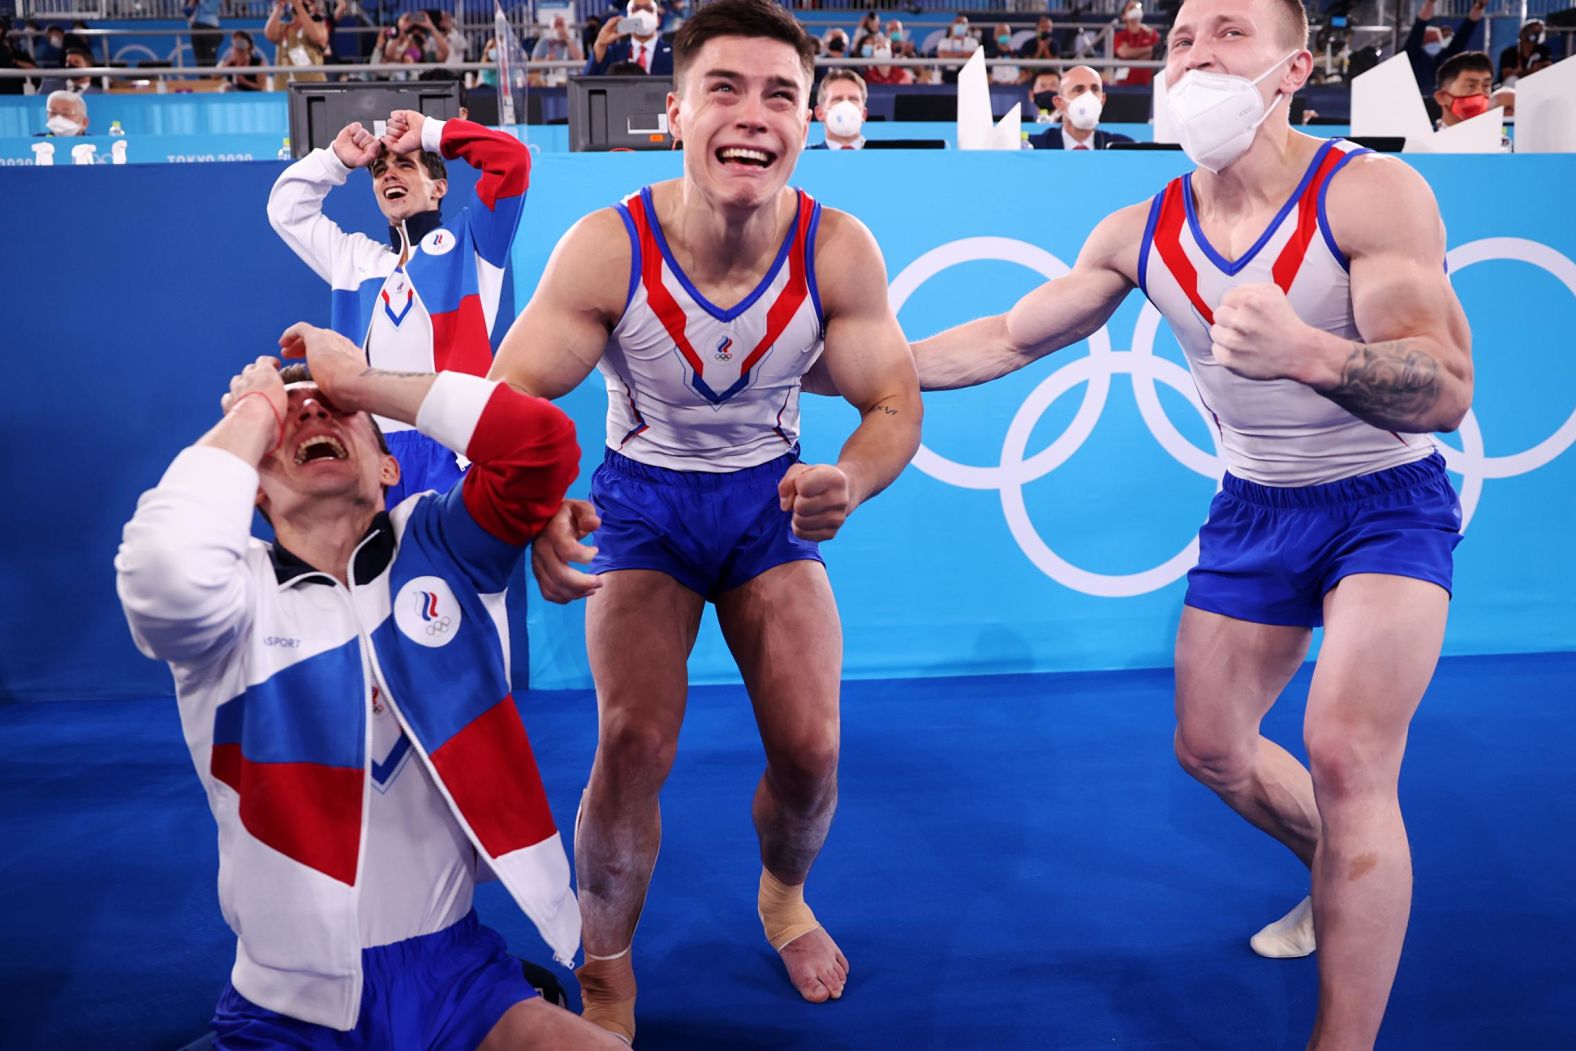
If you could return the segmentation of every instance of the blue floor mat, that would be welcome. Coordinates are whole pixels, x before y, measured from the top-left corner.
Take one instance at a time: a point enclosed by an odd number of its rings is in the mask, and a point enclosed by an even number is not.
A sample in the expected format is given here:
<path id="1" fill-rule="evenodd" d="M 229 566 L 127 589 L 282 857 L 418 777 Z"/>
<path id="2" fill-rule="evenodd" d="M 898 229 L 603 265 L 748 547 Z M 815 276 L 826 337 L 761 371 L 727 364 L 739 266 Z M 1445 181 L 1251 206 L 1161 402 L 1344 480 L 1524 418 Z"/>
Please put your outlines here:
<path id="1" fill-rule="evenodd" d="M 1174 762 L 1169 671 L 847 683 L 840 810 L 807 896 L 853 965 L 847 997 L 824 1007 L 799 1003 L 762 938 L 753 907 L 758 864 L 748 805 L 763 760 L 741 688 L 697 688 L 663 805 L 665 842 L 636 946 L 642 1051 L 757 1048 L 1302 1049 L 1317 995 L 1313 960 L 1270 962 L 1251 955 L 1245 939 L 1304 895 L 1307 877 L 1292 856 L 1236 818 Z M 215 834 L 169 699 L 0 705 L 0 834 L 11 847 L 0 859 L 0 1048 L 172 1049 L 201 1034 L 234 954 L 215 901 Z M 1576 824 L 1576 654 L 1445 660 L 1415 722 L 1401 788 L 1416 862 L 1415 908 L 1381 1049 L 1565 1049 L 1576 1047 L 1576 853 L 1569 832 Z M 527 695 L 521 703 L 558 818 L 567 826 L 595 744 L 594 702 L 587 691 Z M 548 955 L 495 883 L 481 888 L 477 908 L 524 957 Z M 1299 752 L 1306 668 L 1266 723 L 1268 734 Z"/>

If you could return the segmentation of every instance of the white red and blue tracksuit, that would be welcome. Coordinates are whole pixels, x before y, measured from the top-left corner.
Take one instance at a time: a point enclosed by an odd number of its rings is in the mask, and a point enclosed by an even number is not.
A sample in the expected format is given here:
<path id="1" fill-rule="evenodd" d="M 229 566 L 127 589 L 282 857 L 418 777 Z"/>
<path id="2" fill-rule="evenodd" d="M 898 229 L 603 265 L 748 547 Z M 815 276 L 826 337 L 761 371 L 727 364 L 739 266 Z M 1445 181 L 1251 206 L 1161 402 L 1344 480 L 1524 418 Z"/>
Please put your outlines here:
<path id="1" fill-rule="evenodd" d="M 473 461 L 467 474 L 447 492 L 418 494 L 376 518 L 347 566 L 348 586 L 249 534 L 259 475 L 251 465 L 221 449 L 196 445 L 180 453 L 156 488 L 142 495 L 116 558 L 118 590 L 138 648 L 172 668 L 185 737 L 219 829 L 219 904 L 238 941 L 231 983 L 248 1001 L 290 1017 L 339 1030 L 356 1028 L 363 990 L 361 895 L 366 885 L 374 711 L 391 710 L 464 836 L 566 966 L 578 948 L 579 918 L 565 855 L 510 688 L 502 594 L 531 538 L 555 512 L 578 467 L 572 421 L 553 405 L 480 378 L 448 371 L 436 379 L 416 418 L 420 431 Z"/>
<path id="2" fill-rule="evenodd" d="M 329 191 L 345 183 L 351 172 L 330 148 L 319 148 L 285 169 L 274 185 L 267 205 L 270 224 L 294 252 L 331 286 L 331 327 L 365 348 L 372 366 L 399 371 L 455 371 L 485 376 L 492 362 L 490 334 L 496 320 L 509 250 L 521 217 L 529 181 L 530 155 L 513 136 L 466 121 L 424 119 L 421 146 L 448 159 L 460 158 L 481 171 L 472 199 L 447 221 L 435 209 L 389 228 L 389 243 L 342 230 L 321 211 Z M 446 489 L 458 473 L 453 456 L 417 435 L 397 421 L 379 419 L 405 476 L 390 492 L 390 507 L 409 494 L 429 488 Z"/>

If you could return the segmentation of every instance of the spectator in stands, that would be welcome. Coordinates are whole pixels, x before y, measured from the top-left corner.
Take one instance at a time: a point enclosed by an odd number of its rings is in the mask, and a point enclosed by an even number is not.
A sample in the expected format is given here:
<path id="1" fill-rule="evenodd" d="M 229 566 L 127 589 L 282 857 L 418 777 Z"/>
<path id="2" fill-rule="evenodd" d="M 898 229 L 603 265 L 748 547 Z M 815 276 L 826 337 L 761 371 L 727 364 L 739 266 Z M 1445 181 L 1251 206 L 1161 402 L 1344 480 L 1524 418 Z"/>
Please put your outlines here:
<path id="1" fill-rule="evenodd" d="M 292 66 L 318 66 L 324 64 L 328 47 L 329 31 L 315 0 L 276 0 L 264 28 L 265 39 L 277 46 L 277 64 Z M 327 77 L 322 73 L 290 73 L 290 81 L 324 81 Z"/>
<path id="2" fill-rule="evenodd" d="M 469 51 L 469 41 L 450 11 L 443 9 L 434 9 L 436 14 L 436 27 L 437 35 L 441 36 L 447 44 L 448 56 L 442 60 L 446 65 L 456 66 L 466 62 Z"/>
<path id="3" fill-rule="evenodd" d="M 868 117 L 866 83 L 859 74 L 847 69 L 833 69 L 826 74 L 819 85 L 814 117 L 825 125 L 825 142 L 808 148 L 821 149 L 855 150 L 864 148 L 866 140 L 862 133 L 862 125 Z"/>
<path id="4" fill-rule="evenodd" d="M 538 38 L 531 55 L 532 61 L 571 61 L 582 62 L 586 59 L 579 43 L 569 29 L 567 20 L 562 13 L 553 16 L 551 26 Z M 547 71 L 544 83 L 564 83 L 567 79 L 567 70 Z"/>
<path id="5" fill-rule="evenodd" d="M 1031 100 L 1034 108 L 1037 112 L 1036 121 L 1040 123 L 1052 123 L 1059 120 L 1059 111 L 1056 105 L 1056 99 L 1061 86 L 1061 73 L 1055 70 L 1041 70 L 1036 74 L 1031 87 Z"/>
<path id="6" fill-rule="evenodd" d="M 824 40 L 827 57 L 835 60 L 845 58 L 850 55 L 849 37 L 845 30 L 835 27 L 826 32 Z"/>
<path id="7" fill-rule="evenodd" d="M 1132 142 L 1131 137 L 1101 130 L 1098 125 L 1104 102 L 1103 87 L 1099 73 L 1087 66 L 1075 66 L 1066 72 L 1055 100 L 1056 108 L 1062 119 L 1060 125 L 1051 127 L 1028 139 L 1035 149 L 1094 150 L 1108 149 L 1113 142 Z"/>
<path id="8" fill-rule="evenodd" d="M 1437 69 L 1441 63 L 1472 47 L 1484 15 L 1485 0 L 1475 0 L 1468 14 L 1453 33 L 1447 35 L 1446 27 L 1430 26 L 1436 7 L 1435 0 L 1424 0 L 1413 23 L 1404 47 L 1411 63 L 1421 93 L 1429 94 L 1437 80 Z"/>
<path id="9" fill-rule="evenodd" d="M 986 47 L 987 58 L 999 60 L 1021 57 L 1020 51 L 1012 44 L 1013 32 L 1011 25 L 1002 23 L 997 25 Z M 1009 85 L 1024 84 L 1029 78 L 1022 68 L 1014 64 L 1002 63 L 990 66 L 989 78 L 992 83 Z"/>
<path id="10" fill-rule="evenodd" d="M 31 54 L 19 45 L 15 37 L 10 15 L 0 15 L 0 69 L 32 69 L 36 67 Z M 0 95 L 24 95 L 26 81 L 21 78 L 8 78 L 0 78 Z"/>
<path id="11" fill-rule="evenodd" d="M 660 22 L 660 7 L 654 0 L 629 0 L 625 12 L 625 19 L 608 18 L 594 42 L 584 75 L 605 75 L 614 63 L 625 61 L 637 62 L 648 74 L 671 77 L 673 70 L 672 46 L 657 35 Z M 619 24 L 627 19 L 631 28 L 621 31 Z"/>
<path id="12" fill-rule="evenodd" d="M 256 51 L 253 38 L 247 31 L 237 30 L 232 35 L 232 46 L 218 62 L 218 68 L 244 68 L 265 65 Z M 258 73 L 230 74 L 231 89 L 238 91 L 266 91 L 263 74 Z"/>
<path id="13" fill-rule="evenodd" d="M 868 38 L 881 33 L 880 17 L 873 9 L 865 14 L 856 28 L 852 44 L 853 53 L 858 53 Z"/>
<path id="14" fill-rule="evenodd" d="M 85 32 L 89 27 L 83 19 L 78 18 L 73 21 L 71 29 L 66 32 L 63 41 L 64 50 L 68 52 L 73 49 L 81 50 L 87 54 L 90 59 L 94 59 L 93 48 L 89 37 Z M 96 60 L 91 64 L 96 64 Z"/>
<path id="15" fill-rule="evenodd" d="M 86 101 L 79 93 L 66 90 L 55 90 L 48 95 L 46 103 L 46 131 L 43 135 L 62 137 L 81 136 L 87 134 L 89 122 Z"/>
<path id="16" fill-rule="evenodd" d="M 967 59 L 979 46 L 979 41 L 971 34 L 969 22 L 965 15 L 956 15 L 948 30 L 947 35 L 938 42 L 936 52 L 937 58 Z M 941 78 L 944 83 L 956 84 L 960 66 L 949 66 L 941 69 Z"/>
<path id="17" fill-rule="evenodd" d="M 200 68 L 212 68 L 216 65 L 217 53 L 222 34 L 220 27 L 220 0 L 186 0 L 182 8 L 182 13 L 187 16 L 190 29 L 190 42 L 194 57 L 194 65 Z"/>
<path id="18" fill-rule="evenodd" d="M 913 49 L 913 42 L 909 39 L 903 24 L 900 20 L 894 19 L 887 22 L 885 30 L 885 35 L 893 47 L 895 55 L 899 57 L 910 57 Z"/>
<path id="19" fill-rule="evenodd" d="M 65 90 L 80 94 L 87 93 L 98 93 L 100 89 L 90 76 L 68 77 L 62 78 L 50 78 L 43 81 L 39 91 L 46 93 L 58 90 Z M 88 69 L 94 64 L 91 53 L 83 49 L 69 48 L 65 54 L 65 69 Z"/>
<path id="20" fill-rule="evenodd" d="M 427 12 L 401 14 L 396 23 L 394 35 L 385 42 L 383 59 L 386 63 L 407 65 L 441 63 L 447 61 L 450 51 L 447 39 L 438 31 Z M 433 71 L 418 73 L 395 73 L 391 79 L 408 80 L 429 77 Z M 447 79 L 446 74 L 439 72 L 438 76 Z"/>
<path id="21" fill-rule="evenodd" d="M 1054 24 L 1050 16 L 1041 16 L 1038 21 L 1035 37 L 1031 45 L 1023 50 L 1027 57 L 1038 60 L 1058 59 L 1061 55 L 1054 38 Z"/>
<path id="22" fill-rule="evenodd" d="M 1440 127 L 1451 127 L 1489 110 L 1494 70 L 1488 55 L 1481 51 L 1470 51 L 1454 56 L 1440 65 L 1434 99 L 1441 109 Z"/>
<path id="23" fill-rule="evenodd" d="M 1504 49 L 1499 55 L 1499 81 L 1512 87 L 1518 78 L 1552 62 L 1551 52 L 1546 43 L 1545 25 L 1539 18 L 1529 18 L 1522 25 L 1516 43 Z"/>
<path id="24" fill-rule="evenodd" d="M 914 82 L 913 71 L 905 67 L 878 65 L 865 68 L 864 75 L 867 83 L 889 85 L 906 85 Z M 869 57 L 879 60 L 894 58 L 893 46 L 883 33 L 877 33 L 869 36 L 860 51 L 863 56 L 865 47 L 869 49 Z"/>
<path id="25" fill-rule="evenodd" d="M 65 40 L 65 31 L 59 24 L 51 24 L 47 28 L 43 37 L 34 37 L 33 56 L 36 66 L 40 68 L 58 68 L 63 65 Z"/>
<path id="26" fill-rule="evenodd" d="M 1121 13 L 1121 28 L 1116 32 L 1113 40 L 1115 56 L 1120 59 L 1137 60 L 1154 60 L 1161 37 L 1157 31 L 1142 22 L 1143 8 L 1140 0 L 1128 0 Z M 1152 83 L 1154 72 L 1153 68 L 1126 68 L 1117 82 L 1127 85 Z"/>

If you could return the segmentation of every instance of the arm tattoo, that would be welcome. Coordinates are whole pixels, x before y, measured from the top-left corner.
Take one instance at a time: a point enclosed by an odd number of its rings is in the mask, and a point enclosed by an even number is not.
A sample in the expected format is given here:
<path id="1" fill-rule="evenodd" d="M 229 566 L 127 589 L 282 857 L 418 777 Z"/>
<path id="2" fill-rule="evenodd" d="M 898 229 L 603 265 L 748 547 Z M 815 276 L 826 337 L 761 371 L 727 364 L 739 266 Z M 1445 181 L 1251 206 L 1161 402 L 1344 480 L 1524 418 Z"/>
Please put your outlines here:
<path id="1" fill-rule="evenodd" d="M 883 404 L 879 404 L 874 406 L 865 413 L 865 415 L 878 412 L 891 416 L 897 415 L 899 411 L 892 407 Z"/>
<path id="2" fill-rule="evenodd" d="M 1372 344 L 1353 343 L 1351 353 L 1344 364 L 1340 383 L 1324 394 L 1355 415 L 1374 425 L 1406 427 L 1433 408 L 1439 396 L 1438 363 L 1433 357 L 1419 349 L 1413 340 L 1401 340 Z"/>

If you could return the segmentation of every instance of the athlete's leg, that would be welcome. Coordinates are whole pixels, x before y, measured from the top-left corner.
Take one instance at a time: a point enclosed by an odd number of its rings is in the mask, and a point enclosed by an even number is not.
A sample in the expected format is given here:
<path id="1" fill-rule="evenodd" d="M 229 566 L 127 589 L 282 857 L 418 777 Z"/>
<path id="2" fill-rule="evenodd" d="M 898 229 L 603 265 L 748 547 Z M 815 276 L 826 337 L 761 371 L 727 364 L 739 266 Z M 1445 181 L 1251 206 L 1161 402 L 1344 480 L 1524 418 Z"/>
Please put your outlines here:
<path id="1" fill-rule="evenodd" d="M 583 1049 L 623 1049 L 626 1045 L 614 1035 L 553 1004 L 548 1004 L 538 996 L 513 1005 L 499 1020 L 479 1047 L 478 1051 L 576 1051 Z"/>
<path id="2" fill-rule="evenodd" d="M 1313 785 L 1323 829 L 1313 863 L 1314 918 L 1319 946 L 1320 1000 L 1311 1047 L 1317 1049 L 1371 1048 L 1376 1039 L 1396 970 L 1409 915 L 1412 879 L 1411 860 L 1396 787 L 1410 720 L 1437 666 L 1450 600 L 1441 586 L 1417 579 L 1377 574 L 1346 576 L 1324 599 L 1326 635 L 1309 696 L 1305 729 Z"/>
<path id="3" fill-rule="evenodd" d="M 598 744 L 575 835 L 576 870 L 587 964 L 580 973 L 586 1017 L 632 1040 L 634 983 L 628 951 L 645 897 L 660 840 L 659 791 L 673 763 L 687 692 L 686 662 L 697 633 L 704 600 L 668 575 L 650 570 L 621 570 L 602 573 L 602 587 L 586 600 L 587 651 L 597 691 L 599 719 Z"/>
<path id="4" fill-rule="evenodd" d="M 1283 748 L 1260 734 L 1261 720 L 1304 660 L 1311 636 L 1310 628 L 1252 623 L 1184 605 L 1176 645 L 1176 754 L 1185 770 L 1212 790 L 1241 816 L 1288 847 L 1306 864 L 1311 864 L 1320 832 L 1310 773 Z"/>
<path id="5" fill-rule="evenodd" d="M 814 928 L 777 945 L 795 988 L 814 1003 L 841 996 L 848 972 L 847 961 L 829 935 L 798 905 L 806 878 L 824 842 L 836 806 L 839 741 L 839 691 L 842 645 L 837 607 L 822 563 L 801 559 L 777 565 L 716 598 L 719 621 L 749 690 L 766 755 L 766 769 L 754 796 L 753 815 L 760 841 L 763 866 L 762 913 L 771 938 L 773 925 L 787 923 L 785 939 L 805 927 Z"/>

